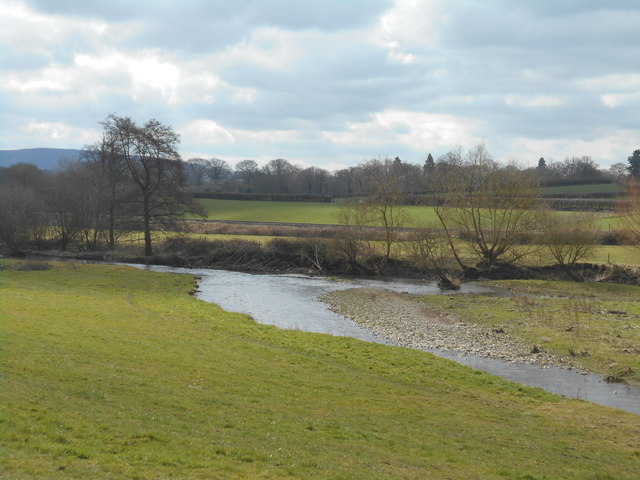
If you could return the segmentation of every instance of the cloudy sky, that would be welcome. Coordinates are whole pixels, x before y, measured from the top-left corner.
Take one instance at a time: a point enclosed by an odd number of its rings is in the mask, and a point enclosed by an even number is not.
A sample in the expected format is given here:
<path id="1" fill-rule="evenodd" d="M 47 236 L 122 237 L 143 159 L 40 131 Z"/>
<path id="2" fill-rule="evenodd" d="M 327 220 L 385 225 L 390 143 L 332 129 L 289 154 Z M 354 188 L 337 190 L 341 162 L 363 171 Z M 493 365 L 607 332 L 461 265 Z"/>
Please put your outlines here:
<path id="1" fill-rule="evenodd" d="M 47 147 L 78 148 L 97 141 L 101 131 L 99 122 L 111 113 L 129 116 L 141 123 L 153 117 L 180 132 L 182 158 L 217 157 L 233 162 L 248 158 L 263 163 L 274 158 L 285 158 L 297 165 L 334 169 L 357 164 L 368 159 L 400 156 L 405 162 L 422 163 L 429 151 L 436 157 L 456 144 L 468 148 L 482 140 L 497 160 L 534 164 L 541 155 L 548 160 L 562 160 L 567 156 L 589 155 L 603 167 L 625 160 L 640 143 L 640 2 L 636 0 L 113 0 L 0 0 L 0 149 Z"/>

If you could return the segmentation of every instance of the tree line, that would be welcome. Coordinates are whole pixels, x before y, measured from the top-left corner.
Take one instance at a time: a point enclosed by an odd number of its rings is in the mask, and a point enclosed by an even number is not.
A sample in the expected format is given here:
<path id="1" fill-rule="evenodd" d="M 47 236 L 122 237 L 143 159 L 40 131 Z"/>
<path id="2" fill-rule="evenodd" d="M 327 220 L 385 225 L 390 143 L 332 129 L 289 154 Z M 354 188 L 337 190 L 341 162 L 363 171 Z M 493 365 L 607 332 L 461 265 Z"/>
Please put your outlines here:
<path id="1" fill-rule="evenodd" d="M 457 278 L 467 278 L 498 267 L 515 264 L 531 253 L 545 247 L 559 265 L 569 271 L 597 242 L 593 232 L 593 215 L 583 213 L 564 216 L 561 220 L 539 204 L 537 189 L 550 175 L 560 179 L 582 174 L 582 179 L 602 174 L 589 157 L 571 158 L 557 164 L 540 159 L 537 167 L 526 169 L 496 163 L 482 142 L 466 152 L 457 146 L 436 160 L 429 154 L 423 165 L 411 165 L 399 159 L 375 159 L 332 173 L 317 168 L 299 169 L 283 159 L 272 160 L 261 169 L 250 159 L 238 163 L 233 174 L 223 161 L 182 161 L 177 150 L 180 138 L 171 128 L 153 119 L 139 126 L 127 116 L 109 115 L 102 123 L 103 133 L 95 144 L 85 147 L 82 161 L 70 162 L 54 173 L 46 173 L 31 165 L 19 164 L 4 170 L 0 179 L 0 247 L 9 252 L 51 246 L 81 250 L 112 249 L 132 232 L 142 232 L 146 257 L 154 254 L 153 232 L 174 229 L 177 218 L 200 213 L 192 195 L 184 187 L 189 183 L 225 182 L 237 189 L 262 188 L 268 191 L 342 192 L 343 199 L 337 234 L 330 240 L 310 238 L 299 258 L 308 260 L 315 269 L 322 270 L 329 257 L 340 260 L 351 272 L 383 272 L 402 248 L 414 266 L 434 271 L 445 285 L 454 285 Z M 437 218 L 438 226 L 408 222 L 407 195 L 416 192 L 429 199 Z M 626 202 L 621 203 L 634 243 L 640 231 L 640 191 L 630 187 Z M 640 149 L 628 158 L 626 177 L 634 178 L 640 171 Z"/>
<path id="2" fill-rule="evenodd" d="M 261 167 L 255 160 L 241 160 L 232 167 L 226 160 L 218 158 L 191 158 L 185 162 L 185 178 L 187 185 L 199 191 L 274 194 L 347 196 L 361 194 L 369 189 L 366 180 L 372 170 L 386 169 L 390 164 L 404 194 L 423 194 L 425 177 L 435 179 L 449 168 L 452 158 L 450 151 L 435 159 L 429 153 L 422 165 L 404 162 L 398 157 L 391 159 L 372 159 L 352 167 L 331 171 L 316 167 L 301 168 L 282 158 L 271 160 Z M 629 177 L 640 178 L 640 151 L 629 158 L 629 164 L 618 162 L 605 171 L 589 156 L 571 156 L 562 161 L 547 161 L 541 157 L 536 167 L 524 169 L 533 175 L 539 187 L 618 182 L 623 184 Z"/>

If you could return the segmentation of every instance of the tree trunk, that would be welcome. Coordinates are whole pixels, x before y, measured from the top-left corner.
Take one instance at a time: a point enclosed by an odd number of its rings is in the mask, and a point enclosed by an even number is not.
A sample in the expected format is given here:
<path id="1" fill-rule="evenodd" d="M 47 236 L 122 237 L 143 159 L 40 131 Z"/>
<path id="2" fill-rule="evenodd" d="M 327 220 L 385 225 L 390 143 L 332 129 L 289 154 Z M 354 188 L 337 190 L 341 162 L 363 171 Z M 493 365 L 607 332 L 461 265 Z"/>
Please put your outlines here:
<path id="1" fill-rule="evenodd" d="M 149 200 L 145 197 L 143 205 L 144 229 L 145 256 L 151 256 L 153 255 L 151 235 L 150 218 L 149 204 Z"/>

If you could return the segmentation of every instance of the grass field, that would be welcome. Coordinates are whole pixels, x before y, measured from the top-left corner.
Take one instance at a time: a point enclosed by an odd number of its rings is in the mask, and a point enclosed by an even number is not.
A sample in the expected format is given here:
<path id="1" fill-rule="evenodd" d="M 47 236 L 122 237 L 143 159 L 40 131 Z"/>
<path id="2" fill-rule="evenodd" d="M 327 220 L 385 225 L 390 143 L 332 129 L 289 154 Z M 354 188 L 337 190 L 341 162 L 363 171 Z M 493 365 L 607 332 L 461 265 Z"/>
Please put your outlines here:
<path id="1" fill-rule="evenodd" d="M 629 246 L 598 246 L 594 248 L 593 252 L 586 257 L 584 261 L 596 263 L 610 263 L 632 265 L 640 265 L 640 249 Z"/>
<path id="2" fill-rule="evenodd" d="M 321 224 L 338 225 L 340 221 L 340 207 L 339 203 L 307 202 L 252 201 L 236 200 L 200 199 L 209 219 L 243 221 L 270 222 L 312 223 Z M 409 226 L 416 226 L 437 225 L 438 221 L 432 207 L 408 206 Z"/>
<path id="3" fill-rule="evenodd" d="M 531 280 L 513 281 L 484 282 L 488 285 L 508 290 L 512 295 L 503 297 L 477 295 L 435 296 L 431 295 L 419 297 L 425 302 L 459 318 L 463 321 L 489 326 L 493 329 L 501 328 L 507 333 L 525 340 L 527 344 L 536 345 L 543 350 L 564 358 L 572 364 L 607 377 L 612 377 L 640 386 L 640 287 L 636 286 L 601 283 L 585 283 Z"/>
<path id="4" fill-rule="evenodd" d="M 559 194 L 584 194 L 607 193 L 619 193 L 624 191 L 624 189 L 621 185 L 614 183 L 606 183 L 602 184 L 590 184 L 572 185 L 564 186 L 544 187 L 540 189 L 540 193 L 548 195 Z"/>
<path id="5" fill-rule="evenodd" d="M 209 219 L 240 221 L 271 222 L 309 223 L 328 224 L 338 224 L 339 218 L 339 205 L 334 203 L 314 202 L 283 202 L 267 201 L 233 200 L 200 199 Z"/>
<path id="6" fill-rule="evenodd" d="M 286 202 L 266 201 L 232 200 L 200 199 L 208 219 L 217 220 L 247 221 L 258 222 L 276 222 L 309 223 L 338 225 L 340 216 L 340 205 L 336 203 L 308 202 Z M 438 220 L 432 207 L 424 206 L 407 206 L 408 218 L 407 226 L 439 226 Z M 612 214 L 597 214 L 596 227 L 601 230 L 607 230 L 621 228 L 620 218 Z M 557 212 L 561 215 L 570 215 L 572 212 Z"/>
<path id="7" fill-rule="evenodd" d="M 0 377 L 2 382 L 0 409 L 0 476 L 4 479 L 242 479 L 246 478 L 347 479 L 633 479 L 640 468 L 640 416 L 554 396 L 499 379 L 420 352 L 316 334 L 278 330 L 197 300 L 187 294 L 195 285 L 192 277 L 145 272 L 125 267 L 53 263 L 49 270 L 36 271 L 20 262 L 0 261 Z"/>

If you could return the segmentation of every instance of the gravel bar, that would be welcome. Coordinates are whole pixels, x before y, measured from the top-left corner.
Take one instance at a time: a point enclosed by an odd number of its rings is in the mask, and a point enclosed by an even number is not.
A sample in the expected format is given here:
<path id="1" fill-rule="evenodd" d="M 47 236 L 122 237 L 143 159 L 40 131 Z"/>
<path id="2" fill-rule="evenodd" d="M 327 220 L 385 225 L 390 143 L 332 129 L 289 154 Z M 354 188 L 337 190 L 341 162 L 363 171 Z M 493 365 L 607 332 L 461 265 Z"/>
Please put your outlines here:
<path id="1" fill-rule="evenodd" d="M 332 311 L 351 319 L 360 326 L 369 330 L 377 337 L 403 347 L 427 350 L 436 349 L 502 359 L 508 361 L 567 366 L 566 359 L 552 357 L 547 353 L 541 352 L 534 346 L 512 337 L 501 329 L 492 329 L 459 321 L 452 315 L 445 314 L 415 299 L 412 295 L 368 288 L 361 288 L 338 291 L 333 291 L 321 296 L 320 300 L 326 303 Z"/>

